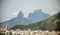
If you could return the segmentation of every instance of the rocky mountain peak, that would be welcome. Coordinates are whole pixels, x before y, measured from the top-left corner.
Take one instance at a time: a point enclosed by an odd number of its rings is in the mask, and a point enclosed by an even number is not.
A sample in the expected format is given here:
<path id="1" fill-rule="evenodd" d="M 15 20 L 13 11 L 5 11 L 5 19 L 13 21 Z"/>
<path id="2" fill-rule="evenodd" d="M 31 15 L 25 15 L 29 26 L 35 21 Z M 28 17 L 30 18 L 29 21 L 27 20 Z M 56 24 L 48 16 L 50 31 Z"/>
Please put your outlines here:
<path id="1" fill-rule="evenodd" d="M 24 16 L 23 12 L 21 11 L 20 11 L 17 17 L 18 18 L 23 18 Z"/>

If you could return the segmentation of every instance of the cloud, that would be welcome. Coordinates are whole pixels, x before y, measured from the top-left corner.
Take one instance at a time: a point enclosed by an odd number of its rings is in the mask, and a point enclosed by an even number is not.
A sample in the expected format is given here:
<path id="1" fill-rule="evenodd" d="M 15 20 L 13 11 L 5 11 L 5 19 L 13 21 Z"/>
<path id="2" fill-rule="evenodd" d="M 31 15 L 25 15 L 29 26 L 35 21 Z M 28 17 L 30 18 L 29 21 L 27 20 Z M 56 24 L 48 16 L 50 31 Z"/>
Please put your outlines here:
<path id="1" fill-rule="evenodd" d="M 18 15 L 19 12 L 14 12 L 10 15 L 13 16 L 14 16 L 14 17 Z"/>

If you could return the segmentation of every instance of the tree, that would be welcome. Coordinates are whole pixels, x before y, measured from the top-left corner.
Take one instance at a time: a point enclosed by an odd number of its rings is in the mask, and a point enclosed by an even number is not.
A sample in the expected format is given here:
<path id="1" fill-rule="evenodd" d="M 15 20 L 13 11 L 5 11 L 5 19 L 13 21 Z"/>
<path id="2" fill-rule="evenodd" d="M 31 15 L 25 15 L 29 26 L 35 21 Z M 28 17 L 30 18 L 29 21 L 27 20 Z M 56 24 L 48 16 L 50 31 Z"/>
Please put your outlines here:
<path id="1" fill-rule="evenodd" d="M 57 18 L 57 24 L 56 31 L 60 31 L 60 11 L 57 15 L 56 20 Z"/>
<path id="2" fill-rule="evenodd" d="M 60 13 L 59 11 L 56 17 L 56 19 L 60 19 Z"/>

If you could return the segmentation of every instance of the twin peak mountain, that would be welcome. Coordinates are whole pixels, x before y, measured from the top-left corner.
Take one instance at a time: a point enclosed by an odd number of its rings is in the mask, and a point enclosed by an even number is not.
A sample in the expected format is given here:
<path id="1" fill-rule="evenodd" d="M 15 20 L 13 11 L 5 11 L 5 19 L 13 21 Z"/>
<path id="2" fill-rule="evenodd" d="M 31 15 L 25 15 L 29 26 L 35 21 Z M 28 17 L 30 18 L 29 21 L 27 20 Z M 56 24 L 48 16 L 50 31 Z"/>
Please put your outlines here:
<path id="1" fill-rule="evenodd" d="M 3 26 L 7 26 L 5 25 L 9 26 L 13 26 L 18 24 L 22 25 L 26 25 L 39 22 L 43 20 L 48 18 L 50 15 L 45 13 L 40 9 L 39 10 L 35 10 L 34 12 L 29 14 L 27 18 L 25 18 L 23 13 L 20 11 L 17 17 L 13 18 L 12 19 L 5 22 L 2 22 Z"/>

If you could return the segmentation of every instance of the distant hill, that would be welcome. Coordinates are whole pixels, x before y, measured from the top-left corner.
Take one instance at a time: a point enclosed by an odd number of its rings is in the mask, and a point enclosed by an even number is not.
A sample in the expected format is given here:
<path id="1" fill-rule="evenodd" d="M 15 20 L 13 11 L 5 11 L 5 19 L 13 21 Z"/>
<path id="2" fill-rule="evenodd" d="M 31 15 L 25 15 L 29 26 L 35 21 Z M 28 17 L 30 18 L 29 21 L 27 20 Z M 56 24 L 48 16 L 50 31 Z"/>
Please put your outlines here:
<path id="1" fill-rule="evenodd" d="M 47 19 L 41 21 L 33 24 L 25 25 L 21 27 L 22 26 L 16 25 L 10 29 L 14 29 L 14 30 L 18 29 L 18 28 L 22 30 L 21 28 L 26 29 L 37 30 L 46 30 L 46 29 L 50 30 L 51 28 L 51 24 L 52 20 L 56 19 L 57 14 L 56 14 L 52 16 Z"/>
<path id="2" fill-rule="evenodd" d="M 13 27 L 15 25 L 19 24 L 20 25 L 25 25 L 30 24 L 31 21 L 27 18 L 25 18 L 22 12 L 18 12 L 20 13 L 16 16 L 18 17 L 12 18 L 12 19 L 5 22 L 0 23 L 3 25 L 1 26 L 3 26 L 6 27 L 4 26 Z"/>
<path id="3" fill-rule="evenodd" d="M 49 18 L 47 17 L 51 17 L 49 16 L 51 15 L 44 13 L 43 12 L 40 8 L 39 10 L 35 10 L 34 12 L 29 14 L 28 17 L 33 23 L 39 22 L 43 20 Z"/>
<path id="4" fill-rule="evenodd" d="M 18 15 L 16 16 L 18 17 L 12 18 L 12 19 L 5 22 L 0 23 L 2 24 L 2 26 L 6 27 L 4 26 L 13 27 L 15 25 L 26 25 L 39 22 L 50 17 L 50 15 L 45 13 L 40 9 L 39 10 L 35 10 L 34 12 L 29 14 L 27 18 L 25 18 L 23 13 L 20 11 Z"/>

